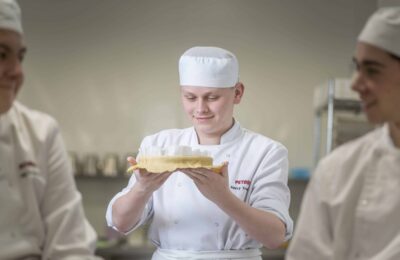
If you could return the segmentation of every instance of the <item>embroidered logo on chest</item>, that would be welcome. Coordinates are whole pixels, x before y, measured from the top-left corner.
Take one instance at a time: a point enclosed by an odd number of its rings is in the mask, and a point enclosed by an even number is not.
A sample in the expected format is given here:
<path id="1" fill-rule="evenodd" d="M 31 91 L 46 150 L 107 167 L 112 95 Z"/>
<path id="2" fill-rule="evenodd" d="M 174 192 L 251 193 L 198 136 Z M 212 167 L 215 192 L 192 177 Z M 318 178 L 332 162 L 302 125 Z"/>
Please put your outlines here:
<path id="1" fill-rule="evenodd" d="M 249 188 L 251 183 L 251 180 L 235 180 L 233 184 L 231 185 L 230 186 L 231 189 L 236 190 L 244 190 L 248 191 Z"/>
<path id="2" fill-rule="evenodd" d="M 34 174 L 38 174 L 38 169 L 36 163 L 31 161 L 25 161 L 21 163 L 20 163 L 18 167 L 20 172 L 20 177 L 23 178 L 27 177 L 29 175 Z"/>

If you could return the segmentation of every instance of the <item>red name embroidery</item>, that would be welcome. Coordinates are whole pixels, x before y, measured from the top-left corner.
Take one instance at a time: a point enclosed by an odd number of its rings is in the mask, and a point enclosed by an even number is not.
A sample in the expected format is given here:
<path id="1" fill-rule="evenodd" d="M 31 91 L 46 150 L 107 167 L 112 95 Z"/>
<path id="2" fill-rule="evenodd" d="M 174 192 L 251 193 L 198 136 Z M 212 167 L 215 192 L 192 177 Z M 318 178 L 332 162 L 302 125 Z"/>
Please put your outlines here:
<path id="1" fill-rule="evenodd" d="M 251 181 L 249 180 L 235 180 L 235 184 L 243 184 L 250 185 L 251 183 Z"/>
<path id="2" fill-rule="evenodd" d="M 20 163 L 18 167 L 20 170 L 21 170 L 27 167 L 36 167 L 36 164 L 34 162 L 30 161 L 27 161 Z"/>

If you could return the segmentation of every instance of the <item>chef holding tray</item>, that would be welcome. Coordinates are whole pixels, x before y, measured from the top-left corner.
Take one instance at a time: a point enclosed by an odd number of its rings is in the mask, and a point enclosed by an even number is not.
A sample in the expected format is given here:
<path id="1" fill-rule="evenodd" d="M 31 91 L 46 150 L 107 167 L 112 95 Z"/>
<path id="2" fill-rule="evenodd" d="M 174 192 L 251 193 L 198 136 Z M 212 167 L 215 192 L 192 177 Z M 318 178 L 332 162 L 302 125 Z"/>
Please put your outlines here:
<path id="1" fill-rule="evenodd" d="M 287 149 L 281 144 L 267 137 L 243 128 L 233 117 L 234 106 L 240 103 L 244 93 L 244 86 L 239 80 L 239 66 L 235 55 L 224 49 L 216 47 L 194 47 L 184 52 L 179 61 L 179 70 L 182 106 L 194 126 L 184 129 L 169 129 L 144 138 L 139 150 L 137 167 L 141 165 L 141 158 L 146 159 L 153 157 L 154 161 L 146 160 L 147 165 L 155 164 L 162 167 L 152 173 L 145 165 L 135 170 L 126 188 L 114 196 L 108 206 L 106 216 L 108 225 L 123 233 L 129 233 L 148 221 L 150 225 L 148 237 L 158 247 L 151 259 L 155 260 L 178 259 L 234 259 L 261 260 L 261 246 L 269 248 L 277 248 L 292 235 L 293 224 L 288 212 L 290 193 L 287 185 L 288 173 L 288 162 Z M 169 159 L 178 157 L 184 158 L 190 155 L 192 158 L 208 156 L 212 158 L 213 167 L 198 165 L 176 161 L 177 169 L 162 168 Z M 129 158 L 132 165 L 136 164 L 135 159 Z"/>

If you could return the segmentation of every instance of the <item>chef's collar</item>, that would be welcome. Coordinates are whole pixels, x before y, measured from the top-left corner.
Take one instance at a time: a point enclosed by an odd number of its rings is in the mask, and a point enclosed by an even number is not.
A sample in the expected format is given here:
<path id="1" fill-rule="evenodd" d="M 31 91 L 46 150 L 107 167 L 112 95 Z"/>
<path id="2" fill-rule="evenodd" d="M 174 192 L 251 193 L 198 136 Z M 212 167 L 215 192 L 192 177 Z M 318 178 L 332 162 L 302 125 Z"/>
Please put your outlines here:
<path id="1" fill-rule="evenodd" d="M 392 152 L 397 153 L 400 155 L 400 148 L 396 147 L 390 135 L 389 128 L 389 124 L 387 123 L 385 123 L 382 128 L 383 132 L 382 137 L 383 143 L 383 147 L 384 149 Z"/>
<path id="2" fill-rule="evenodd" d="M 232 127 L 225 133 L 221 136 L 220 145 L 228 143 L 232 141 L 241 136 L 242 132 L 242 129 L 239 123 L 235 119 Z M 192 145 L 200 145 L 199 142 L 194 126 L 193 128 L 192 127 L 193 131 L 194 138 L 192 138 Z"/>
<path id="3" fill-rule="evenodd" d="M 11 126 L 11 122 L 9 114 L 10 114 L 13 107 L 12 107 L 7 111 L 5 112 L 0 114 L 0 140 L 2 135 L 7 135 L 9 133 L 9 129 Z"/>
<path id="4" fill-rule="evenodd" d="M 239 122 L 238 123 L 235 119 L 233 125 L 227 132 L 222 135 L 220 143 L 221 144 L 227 143 L 232 141 L 241 135 L 241 128 Z"/>

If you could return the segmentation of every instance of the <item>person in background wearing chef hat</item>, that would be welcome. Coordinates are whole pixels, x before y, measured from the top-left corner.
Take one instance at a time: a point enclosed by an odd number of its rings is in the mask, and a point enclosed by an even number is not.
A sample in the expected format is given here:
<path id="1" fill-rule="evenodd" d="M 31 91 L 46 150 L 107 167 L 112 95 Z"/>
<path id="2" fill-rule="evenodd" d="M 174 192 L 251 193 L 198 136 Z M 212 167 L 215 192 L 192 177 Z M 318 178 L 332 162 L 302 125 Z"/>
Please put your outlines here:
<path id="1" fill-rule="evenodd" d="M 356 68 L 351 88 L 359 94 L 364 112 L 371 123 L 382 125 L 375 130 L 338 148 L 320 162 L 305 193 L 295 234 L 290 244 L 287 256 L 288 260 L 341 259 L 400 260 L 400 95 L 400 3 L 395 6 L 385 6 L 376 11 L 370 18 L 359 36 L 353 60 Z"/>
<path id="2" fill-rule="evenodd" d="M 58 127 L 55 121 L 49 116 L 37 111 L 31 110 L 15 100 L 17 94 L 21 87 L 24 77 L 22 64 L 26 51 L 20 17 L 20 8 L 14 0 L 0 0 L 0 212 L 0 258 L 9 260 L 16 259 L 100 259 L 93 255 L 96 239 L 96 234 L 86 219 L 81 202 L 81 194 L 77 191 L 74 181 L 72 171 Z"/>
<path id="3" fill-rule="evenodd" d="M 188 169 L 160 174 L 151 173 L 141 170 L 132 175 L 127 187 L 113 198 L 108 207 L 106 215 L 108 224 L 120 232 L 129 233 L 147 221 L 151 221 L 148 236 L 157 247 L 152 260 L 179 259 L 236 259 L 257 260 L 262 259 L 260 249 L 263 245 L 269 248 L 277 248 L 286 240 L 291 237 L 293 225 L 288 212 L 290 193 L 287 185 L 288 173 L 287 149 L 279 143 L 266 137 L 243 128 L 233 117 L 234 106 L 240 103 L 244 92 L 244 86 L 239 80 L 239 68 L 237 59 L 230 51 L 215 47 L 193 47 L 182 55 L 179 62 L 179 73 L 183 108 L 194 126 L 189 128 L 165 130 L 145 138 L 142 142 L 138 156 L 140 161 L 140 151 L 147 147 L 156 146 L 188 146 L 208 152 L 213 158 L 216 165 L 226 162 L 220 174 L 204 168 Z M 136 162 L 131 158 L 132 165 Z"/>

